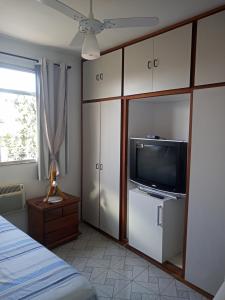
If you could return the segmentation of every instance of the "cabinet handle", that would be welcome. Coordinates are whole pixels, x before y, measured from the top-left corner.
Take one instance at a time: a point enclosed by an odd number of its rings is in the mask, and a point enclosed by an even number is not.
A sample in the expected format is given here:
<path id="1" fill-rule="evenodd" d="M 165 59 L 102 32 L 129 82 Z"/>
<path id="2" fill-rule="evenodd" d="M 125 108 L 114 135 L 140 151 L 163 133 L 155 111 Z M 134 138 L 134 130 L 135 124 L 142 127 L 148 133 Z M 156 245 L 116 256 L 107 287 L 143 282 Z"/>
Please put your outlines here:
<path id="1" fill-rule="evenodd" d="M 103 73 L 100 73 L 100 80 L 103 80 Z"/>
<path id="2" fill-rule="evenodd" d="M 99 74 L 96 75 L 96 80 L 99 81 L 100 77 L 99 79 Z"/>
<path id="3" fill-rule="evenodd" d="M 99 169 L 99 163 L 96 163 L 96 169 Z"/>
<path id="4" fill-rule="evenodd" d="M 103 168 L 103 164 L 100 164 L 100 169 L 102 172 Z"/>
<path id="5" fill-rule="evenodd" d="M 162 220 L 162 218 L 161 218 L 160 217 L 161 213 L 160 215 L 160 210 L 162 214 L 162 209 L 164 208 L 160 205 L 161 206 L 157 206 L 157 226 L 162 226 L 163 225 Z M 161 220 L 160 222 L 160 218 Z"/>
<path id="6" fill-rule="evenodd" d="M 156 59 L 154 59 L 154 67 L 158 67 L 159 66 L 159 62 L 158 58 Z"/>
<path id="7" fill-rule="evenodd" d="M 152 61 L 150 59 L 147 63 L 147 67 L 149 70 L 152 69 Z"/>

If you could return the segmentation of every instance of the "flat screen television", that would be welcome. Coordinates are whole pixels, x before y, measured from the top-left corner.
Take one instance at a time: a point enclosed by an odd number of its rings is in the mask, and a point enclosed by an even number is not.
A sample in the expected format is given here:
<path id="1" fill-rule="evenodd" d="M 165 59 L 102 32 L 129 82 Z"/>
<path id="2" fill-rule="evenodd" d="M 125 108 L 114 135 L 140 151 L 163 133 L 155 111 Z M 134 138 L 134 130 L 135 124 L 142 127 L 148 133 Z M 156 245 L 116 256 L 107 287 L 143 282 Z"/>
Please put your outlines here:
<path id="1" fill-rule="evenodd" d="M 187 143 L 182 141 L 156 139 L 138 138 L 130 138 L 130 180 L 140 185 L 142 185 L 152 189 L 177 194 L 186 194 L 186 174 L 187 152 Z"/>

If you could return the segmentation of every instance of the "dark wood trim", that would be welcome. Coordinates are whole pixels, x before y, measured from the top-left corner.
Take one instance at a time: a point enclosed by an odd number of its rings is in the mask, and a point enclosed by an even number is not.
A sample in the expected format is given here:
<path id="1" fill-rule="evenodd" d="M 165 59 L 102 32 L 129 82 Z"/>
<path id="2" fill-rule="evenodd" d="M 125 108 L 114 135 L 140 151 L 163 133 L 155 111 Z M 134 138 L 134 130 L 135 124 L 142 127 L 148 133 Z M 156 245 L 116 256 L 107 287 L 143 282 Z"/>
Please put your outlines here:
<path id="1" fill-rule="evenodd" d="M 225 86 L 225 82 L 221 82 L 219 83 L 214 83 L 210 84 L 198 85 L 194 86 L 194 89 L 198 89 L 213 88 L 218 87 Z"/>
<path id="2" fill-rule="evenodd" d="M 99 99 L 87 100 L 82 101 L 83 104 L 90 103 L 100 102 L 107 101 L 122 99 L 130 101 L 131 100 L 141 100 L 145 98 L 150 98 L 162 96 L 167 96 L 171 95 L 184 94 L 192 93 L 193 91 L 194 90 L 207 88 L 211 88 L 225 86 L 225 82 L 220 82 L 222 83 L 217 83 L 202 85 L 200 85 L 192 87 L 175 89 L 158 91 L 145 93 L 132 95 L 125 96 L 121 96 L 104 98 Z"/>
<path id="3" fill-rule="evenodd" d="M 178 273 L 177 274 L 177 269 L 173 268 L 168 268 L 168 263 L 166 262 L 162 264 L 160 263 L 148 256 L 139 251 L 128 244 L 124 246 L 125 247 L 136 254 L 140 256 L 154 265 L 160 269 L 174 277 L 174 278 L 178 280 L 186 285 L 199 293 L 208 299 L 213 299 L 213 296 L 210 294 L 199 288 L 187 281 Z"/>
<path id="4" fill-rule="evenodd" d="M 103 98 L 97 99 L 88 100 L 84 100 L 81 102 L 85 104 L 86 103 L 100 102 L 105 101 L 107 101 L 116 100 L 121 99 L 121 94 L 120 96 L 112 97 Z"/>
<path id="5" fill-rule="evenodd" d="M 101 55 L 107 54 L 108 53 L 131 45 L 142 41 L 156 36 L 161 34 L 172 30 L 182 26 L 185 25 L 189 24 L 193 22 L 214 14 L 219 12 L 225 10 L 225 5 L 223 5 L 202 13 L 195 16 L 176 23 L 166 27 L 159 30 L 142 36 L 124 43 L 101 52 Z"/>
<path id="6" fill-rule="evenodd" d="M 175 274 L 179 276 L 182 276 L 183 270 L 177 266 L 172 263 L 168 261 L 167 261 L 162 264 L 164 268 L 165 267 L 169 272 L 170 270 L 172 274 Z"/>
<path id="7" fill-rule="evenodd" d="M 161 96 L 173 95 L 180 94 L 185 94 L 190 93 L 192 92 L 192 88 L 188 87 L 189 88 L 184 88 L 168 90 L 159 91 L 146 93 L 138 94 L 134 95 L 124 96 L 125 99 L 130 100 L 137 100 L 145 98 L 149 98 Z"/>
<path id="8" fill-rule="evenodd" d="M 192 135 L 192 129 L 193 109 L 193 93 L 192 91 L 190 98 L 190 103 L 189 122 L 189 135 L 188 142 L 187 159 L 186 188 L 185 210 L 184 223 L 184 230 L 183 249 L 183 270 L 182 277 L 185 277 L 186 263 L 186 256 L 187 238 L 188 218 L 189 197 L 189 195 L 190 177 L 191 157 Z"/>
<path id="9" fill-rule="evenodd" d="M 124 48 L 122 48 L 122 65 L 121 80 L 121 95 L 124 96 Z"/>
<path id="10" fill-rule="evenodd" d="M 197 35 L 197 21 L 194 21 L 192 27 L 192 40 L 191 57 L 191 62 L 190 79 L 190 87 L 193 87 L 194 85 L 195 77 L 195 73 L 196 57 L 196 51 Z"/>
<path id="11" fill-rule="evenodd" d="M 82 212 L 83 191 L 82 187 L 83 183 L 83 107 L 82 103 L 83 95 L 83 63 L 81 60 L 81 109 L 80 107 L 81 113 L 81 124 L 80 122 L 81 128 L 81 132 L 80 130 L 81 136 L 81 143 L 80 147 L 81 155 L 81 170 L 80 187 L 80 192 L 81 196 L 80 201 L 80 218 L 82 219 L 83 210 Z"/>
<path id="12" fill-rule="evenodd" d="M 120 173 L 120 216 L 119 233 L 120 241 L 125 241 L 127 237 L 127 233 L 126 235 L 127 229 L 127 163 L 128 133 L 128 101 L 124 100 L 121 100 L 121 157 L 120 162 L 121 160 Z"/>

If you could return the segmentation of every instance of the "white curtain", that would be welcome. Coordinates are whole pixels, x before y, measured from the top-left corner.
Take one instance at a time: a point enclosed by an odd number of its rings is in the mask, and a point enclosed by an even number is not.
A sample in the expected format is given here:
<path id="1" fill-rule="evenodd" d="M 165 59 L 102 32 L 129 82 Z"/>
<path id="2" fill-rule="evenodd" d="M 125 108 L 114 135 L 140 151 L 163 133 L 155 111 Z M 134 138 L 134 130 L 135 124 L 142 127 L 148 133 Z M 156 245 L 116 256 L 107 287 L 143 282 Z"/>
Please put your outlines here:
<path id="1" fill-rule="evenodd" d="M 55 167 L 58 175 L 64 176 L 67 172 L 67 68 L 65 64 L 61 64 L 57 65 L 44 59 L 41 60 L 41 64 L 36 66 L 37 90 L 37 105 L 38 127 L 38 143 L 39 147 L 38 164 L 38 175 L 40 181 L 49 177 L 49 172 L 52 167 Z"/>

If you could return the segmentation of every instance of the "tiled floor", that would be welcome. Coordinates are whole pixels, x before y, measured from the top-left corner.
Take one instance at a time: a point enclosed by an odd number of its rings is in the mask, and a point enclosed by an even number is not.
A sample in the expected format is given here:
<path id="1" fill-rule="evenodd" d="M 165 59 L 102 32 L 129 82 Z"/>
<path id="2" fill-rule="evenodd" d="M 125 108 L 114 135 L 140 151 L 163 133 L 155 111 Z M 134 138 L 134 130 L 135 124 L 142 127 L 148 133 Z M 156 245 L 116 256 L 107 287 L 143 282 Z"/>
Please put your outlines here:
<path id="1" fill-rule="evenodd" d="M 95 288 L 100 300 L 120 299 L 135 300 L 201 300 L 206 299 L 158 268 L 138 256 L 127 249 L 101 234 L 85 224 L 81 224 L 80 229 L 82 233 L 76 240 L 59 247 L 53 250 L 56 254 L 71 264 L 85 276 Z"/>

